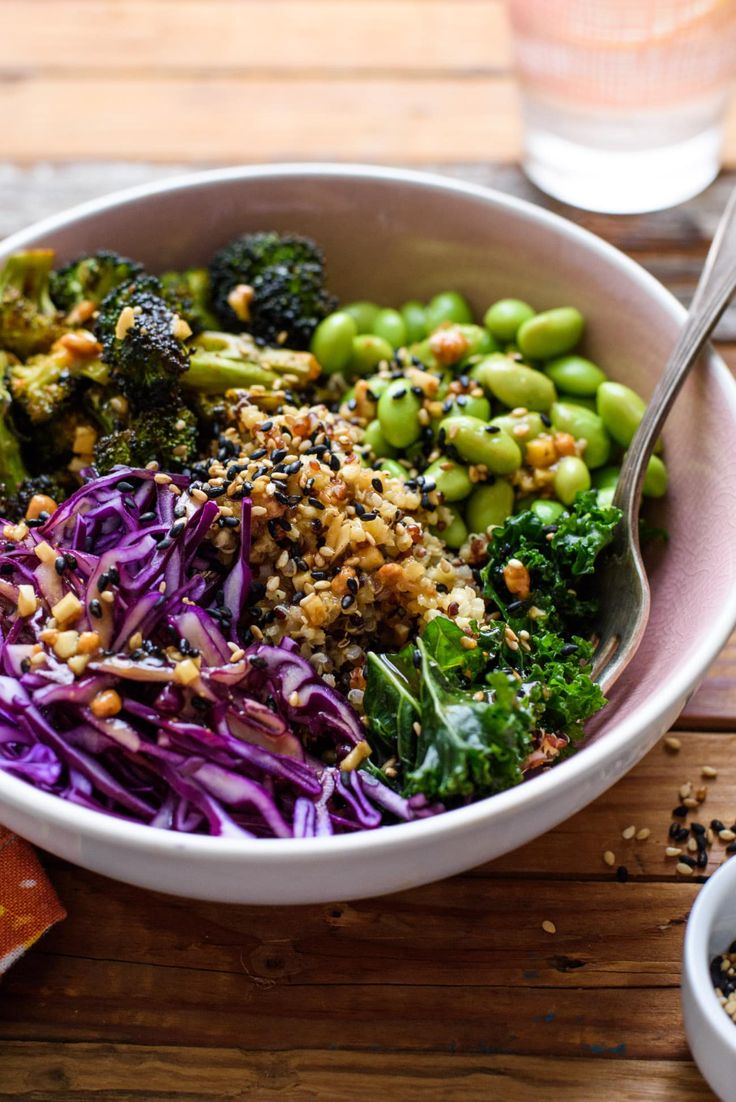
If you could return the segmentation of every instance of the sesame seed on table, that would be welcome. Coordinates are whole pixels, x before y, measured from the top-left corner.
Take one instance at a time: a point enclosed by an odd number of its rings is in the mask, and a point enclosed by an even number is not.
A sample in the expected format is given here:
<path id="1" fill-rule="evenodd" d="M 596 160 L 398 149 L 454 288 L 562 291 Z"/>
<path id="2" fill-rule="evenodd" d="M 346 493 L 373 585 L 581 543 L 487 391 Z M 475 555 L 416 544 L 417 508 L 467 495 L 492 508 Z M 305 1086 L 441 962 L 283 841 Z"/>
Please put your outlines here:
<path id="1" fill-rule="evenodd" d="M 679 1007 L 679 978 L 684 924 L 702 881 L 736 846 L 736 638 L 727 645 L 671 732 L 628 775 L 584 811 L 516 852 L 450 880 L 380 899 L 293 908 L 229 907 L 169 897 L 115 883 L 44 854 L 43 861 L 69 915 L 6 974 L 0 987 L 0 1101 L 23 1098 L 72 1102 L 153 1099 L 389 1098 L 530 1101 L 540 1096 L 601 1102 L 616 1097 L 663 1102 L 700 1102 L 712 1097 L 688 1054 Z M 533 200 L 593 230 L 633 256 L 687 303 L 724 201 L 736 182 L 736 109 L 728 117 L 724 173 L 703 195 L 669 212 L 615 218 L 573 210 L 544 197 L 519 172 L 520 127 L 509 65 L 509 41 L 499 0 L 170 0 L 0 0 L 0 101 L 6 121 L 0 170 L 0 236 L 88 197 L 202 166 L 285 159 L 363 160 L 425 167 Z M 715 335 L 720 350 L 736 371 L 736 308 L 730 308 Z M 347 619 L 364 598 L 349 577 L 334 599 Z M 276 484 L 299 475 L 285 450 Z M 230 540 L 238 519 L 223 511 L 222 541 Z M 205 481 L 199 494 L 226 500 L 228 491 Z M 363 490 L 365 500 L 384 491 L 376 477 Z M 318 568 L 308 584 L 324 593 Z M 324 512 L 318 494 L 304 506 Z M 101 590 L 96 615 L 113 594 Z M 112 715 L 116 700 L 97 702 Z M 254 507 L 265 529 L 268 510 Z"/>

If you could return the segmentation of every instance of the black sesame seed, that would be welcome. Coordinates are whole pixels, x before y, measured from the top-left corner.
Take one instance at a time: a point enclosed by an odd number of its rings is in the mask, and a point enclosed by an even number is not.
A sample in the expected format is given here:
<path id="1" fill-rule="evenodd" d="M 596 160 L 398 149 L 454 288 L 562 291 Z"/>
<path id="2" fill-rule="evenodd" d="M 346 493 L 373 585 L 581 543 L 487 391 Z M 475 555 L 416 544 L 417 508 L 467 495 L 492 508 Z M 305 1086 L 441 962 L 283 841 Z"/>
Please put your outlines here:
<path id="1" fill-rule="evenodd" d="M 420 668 L 422 664 L 422 656 L 420 651 L 417 647 L 412 652 L 412 658 L 413 664 L 416 668 Z"/>
<path id="2" fill-rule="evenodd" d="M 560 654 L 563 656 L 569 656 L 577 653 L 579 649 L 578 645 L 573 643 L 569 643 L 564 645 L 561 649 Z"/>
<path id="3" fill-rule="evenodd" d="M 367 522 L 377 519 L 377 512 L 364 512 L 362 515 L 362 521 Z"/>
<path id="4" fill-rule="evenodd" d="M 688 828 L 683 826 L 678 828 L 674 836 L 676 841 L 681 842 L 685 841 L 689 836 L 689 832 Z"/>
<path id="5" fill-rule="evenodd" d="M 273 451 L 270 457 L 273 463 L 278 463 L 285 458 L 288 453 L 288 448 L 281 448 Z"/>
<path id="6" fill-rule="evenodd" d="M 284 474 L 292 475 L 298 472 L 301 468 L 301 460 L 296 460 L 284 467 Z"/>
<path id="7" fill-rule="evenodd" d="M 36 519 L 28 519 L 24 522 L 29 529 L 36 529 L 42 526 L 45 522 L 40 517 Z"/>
<path id="8" fill-rule="evenodd" d="M 355 600 L 355 595 L 348 593 L 343 596 L 341 600 L 341 605 L 342 609 L 347 609 L 351 607 Z"/>
<path id="9" fill-rule="evenodd" d="M 261 447 L 256 449 L 252 452 L 248 458 L 251 460 L 257 460 L 261 458 L 267 454 L 267 448 Z"/>
<path id="10" fill-rule="evenodd" d="M 157 541 L 157 546 L 158 550 L 165 550 L 169 548 L 173 543 L 172 539 L 167 536 L 165 536 Z"/>
<path id="11" fill-rule="evenodd" d="M 102 606 L 100 601 L 96 599 L 92 599 L 89 603 L 89 609 L 90 615 L 96 618 L 102 618 Z"/>
<path id="12" fill-rule="evenodd" d="M 719 832 L 725 829 L 725 824 L 720 820 L 715 818 L 710 821 L 710 826 L 714 831 Z"/>
<path id="13" fill-rule="evenodd" d="M 219 518 L 222 526 L 222 527 L 229 528 L 236 528 L 240 524 L 240 520 L 238 517 L 230 516 L 226 516 Z"/>
<path id="14" fill-rule="evenodd" d="M 677 833 L 682 829 L 677 821 L 671 823 L 669 829 L 668 833 L 670 838 L 675 838 Z"/>
<path id="15" fill-rule="evenodd" d="M 411 387 L 411 391 L 416 397 L 423 398 L 424 396 L 424 392 L 420 386 L 416 385 Z"/>
<path id="16" fill-rule="evenodd" d="M 629 877 L 628 869 L 624 865 L 617 867 L 616 873 L 616 877 L 617 881 L 621 883 L 625 883 L 628 881 Z"/>
<path id="17" fill-rule="evenodd" d="M 110 583 L 110 577 L 109 572 L 103 572 L 100 576 L 97 582 L 97 588 L 99 593 L 104 592 L 108 587 Z"/>
<path id="18" fill-rule="evenodd" d="M 129 493 L 134 491 L 134 486 L 130 482 L 126 481 L 121 481 L 116 484 L 116 489 L 122 493 Z"/>
<path id="19" fill-rule="evenodd" d="M 508 614 L 513 615 L 523 610 L 526 604 L 526 600 L 518 600 L 514 601 L 507 605 L 506 610 Z"/>
<path id="20" fill-rule="evenodd" d="M 546 413 L 540 413 L 540 419 L 545 426 L 546 427 L 551 427 L 552 423 L 550 416 Z"/>
<path id="21" fill-rule="evenodd" d="M 275 491 L 273 497 L 281 504 L 287 506 L 290 504 L 289 499 L 286 494 L 280 491 Z"/>
<path id="22" fill-rule="evenodd" d="M 30 672 L 31 668 L 31 664 L 29 658 L 25 658 L 21 660 L 20 666 L 22 673 L 26 673 Z"/>
<path id="23" fill-rule="evenodd" d="M 62 575 L 66 569 L 67 564 L 63 555 L 59 555 L 55 560 L 54 565 L 56 571 L 58 575 Z"/>
<path id="24" fill-rule="evenodd" d="M 348 410 L 352 412 L 357 408 L 357 400 L 354 398 L 352 398 L 347 401 L 346 405 Z"/>
<path id="25" fill-rule="evenodd" d="M 169 536 L 174 539 L 178 537 L 183 532 L 186 527 L 186 521 L 182 519 L 175 522 L 172 526 L 169 531 Z"/>
<path id="26" fill-rule="evenodd" d="M 383 493 L 384 489 L 383 483 L 380 478 L 377 477 L 372 479 L 371 484 L 374 490 L 379 493 Z"/>
<path id="27" fill-rule="evenodd" d="M 346 585 L 349 591 L 354 594 L 357 594 L 359 588 L 359 584 L 356 578 L 352 577 L 347 579 Z"/>
<path id="28" fill-rule="evenodd" d="M 697 867 L 696 860 L 685 854 L 681 854 L 678 858 L 679 862 L 684 864 L 691 868 Z"/>
<path id="29" fill-rule="evenodd" d="M 311 506 L 320 510 L 324 510 L 325 507 L 324 504 L 317 499 L 311 496 L 308 498 L 308 502 Z"/>
<path id="30" fill-rule="evenodd" d="M 120 575 L 117 567 L 113 566 L 108 569 L 108 575 L 110 584 L 115 585 L 119 585 L 120 581 Z"/>
<path id="31" fill-rule="evenodd" d="M 267 665 L 266 659 L 257 655 L 253 655 L 255 656 L 250 656 L 249 661 L 251 666 L 257 669 L 264 669 Z"/>
<path id="32" fill-rule="evenodd" d="M 406 395 L 407 391 L 406 387 L 402 387 L 393 392 L 391 396 L 393 400 L 399 400 L 403 399 Z"/>
<path id="33" fill-rule="evenodd" d="M 696 864 L 697 867 L 702 869 L 707 867 L 709 859 L 709 856 L 706 849 L 701 849 L 697 855 Z"/>
<path id="34" fill-rule="evenodd" d="M 558 529 L 558 525 L 550 524 L 542 527 L 541 532 L 545 535 L 552 534 L 556 533 Z"/>
<path id="35" fill-rule="evenodd" d="M 694 835 L 699 836 L 704 836 L 706 832 L 706 827 L 702 824 L 698 822 L 690 822 L 690 828 Z"/>
<path id="36" fill-rule="evenodd" d="M 4 576 L 8 576 L 14 574 L 15 566 L 11 563 L 8 563 L 0 565 L 0 575 Z"/>
<path id="37" fill-rule="evenodd" d="M 300 590 L 294 593 L 291 599 L 291 604 L 299 604 L 303 600 L 306 595 L 305 592 Z"/>
<path id="38" fill-rule="evenodd" d="M 688 813 L 688 808 L 684 805 L 681 804 L 674 808 L 671 813 L 673 817 L 680 818 L 685 818 Z"/>
<path id="39" fill-rule="evenodd" d="M 266 432 L 270 431 L 273 427 L 273 420 L 267 420 L 258 427 L 261 432 Z"/>

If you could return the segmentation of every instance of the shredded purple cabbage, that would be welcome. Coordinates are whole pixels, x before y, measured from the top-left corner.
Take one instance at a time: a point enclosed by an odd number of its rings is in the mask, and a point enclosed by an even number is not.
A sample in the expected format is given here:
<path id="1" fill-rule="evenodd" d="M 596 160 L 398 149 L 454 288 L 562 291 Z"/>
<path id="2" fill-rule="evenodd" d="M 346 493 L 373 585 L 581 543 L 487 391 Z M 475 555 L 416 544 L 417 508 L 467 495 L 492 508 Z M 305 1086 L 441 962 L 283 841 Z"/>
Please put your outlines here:
<path id="1" fill-rule="evenodd" d="M 319 678 L 293 642 L 242 647 L 238 632 L 246 610 L 250 582 L 250 501 L 241 501 L 240 552 L 227 566 L 208 535 L 220 514 L 214 501 L 196 502 L 187 495 L 185 478 L 164 479 L 153 471 L 119 468 L 103 478 L 92 477 L 43 524 L 18 541 L 0 540 L 0 768 L 40 789 L 92 809 L 161 828 L 234 837 L 306 837 L 375 828 L 386 822 L 421 818 L 442 809 L 417 797 L 406 800 L 365 769 L 340 769 L 340 764 L 363 740 L 363 725 L 346 700 Z M 100 634 L 101 647 L 80 671 L 55 654 L 53 636 L 46 633 L 52 607 L 68 593 L 78 598 L 83 611 L 61 629 Z M 118 693 L 123 705 L 115 715 L 101 717 L 95 704 L 107 689 Z M 30 586 L 37 599 L 37 612 L 22 618 L 17 610 L 21 585 Z M 54 548 L 55 558 L 36 555 L 40 543 Z"/>

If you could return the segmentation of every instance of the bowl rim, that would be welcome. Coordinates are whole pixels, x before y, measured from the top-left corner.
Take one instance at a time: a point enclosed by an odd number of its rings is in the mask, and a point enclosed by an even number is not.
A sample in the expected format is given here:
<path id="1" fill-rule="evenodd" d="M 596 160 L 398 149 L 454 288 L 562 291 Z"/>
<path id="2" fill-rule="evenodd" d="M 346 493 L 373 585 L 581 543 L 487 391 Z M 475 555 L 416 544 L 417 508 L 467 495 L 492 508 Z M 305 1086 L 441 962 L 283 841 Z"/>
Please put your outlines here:
<path id="1" fill-rule="evenodd" d="M 208 862 L 213 856 L 245 858 L 254 865 L 298 856 L 305 861 L 329 856 L 378 855 L 388 847 L 442 839 L 488 825 L 495 818 L 551 798 L 559 779 L 571 787 L 591 769 L 601 772 L 663 715 L 675 709 L 679 699 L 691 693 L 736 626 L 736 586 L 722 606 L 700 650 L 688 662 L 681 677 L 664 696 L 654 693 L 636 712 L 553 769 L 515 787 L 472 804 L 427 818 L 348 834 L 296 839 L 244 838 L 189 834 L 154 828 L 107 813 L 81 807 L 52 794 L 39 791 L 26 782 L 0 770 L 0 802 L 55 829 L 69 830 L 98 842 L 140 852 L 173 853 Z M 0 259 L 45 234 L 49 234 L 83 218 L 158 195 L 243 180 L 304 177 L 311 178 L 365 179 L 452 192 L 481 201 L 489 208 L 518 213 L 527 222 L 555 232 L 560 238 L 595 254 L 640 284 L 652 299 L 682 321 L 687 311 L 661 283 L 626 254 L 586 229 L 545 208 L 488 187 L 421 170 L 356 163 L 290 162 L 208 169 L 125 188 L 82 203 L 41 220 L 0 241 Z M 707 354 L 736 423 L 736 381 L 720 356 L 709 347 Z"/>
<path id="2" fill-rule="evenodd" d="M 696 1013 L 707 1022 L 708 1028 L 736 1054 L 736 1023 L 730 1020 L 718 1001 L 709 971 L 710 956 L 708 945 L 711 929 L 719 914 L 724 896 L 732 894 L 736 886 L 736 860 L 730 858 L 711 875 L 699 891 L 687 921 L 683 951 L 683 979 L 687 985 L 687 996 L 683 985 L 682 994 L 683 1003 L 687 997 L 691 1001 L 690 1014 L 695 1006 Z"/>

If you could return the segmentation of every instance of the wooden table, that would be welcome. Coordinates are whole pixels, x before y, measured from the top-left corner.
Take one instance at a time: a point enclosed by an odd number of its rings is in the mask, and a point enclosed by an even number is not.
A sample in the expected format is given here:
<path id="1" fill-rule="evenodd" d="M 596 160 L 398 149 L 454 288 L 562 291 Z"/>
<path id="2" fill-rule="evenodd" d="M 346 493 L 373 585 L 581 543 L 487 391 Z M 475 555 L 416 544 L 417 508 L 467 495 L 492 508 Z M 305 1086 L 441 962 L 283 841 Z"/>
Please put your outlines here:
<path id="1" fill-rule="evenodd" d="M 208 905 L 138 891 L 49 858 L 45 862 L 70 915 L 7 975 L 0 989 L 0 1099 L 65 1102 L 270 1100 L 479 1099 L 651 1100 L 694 1102 L 712 1097 L 689 1058 L 679 1011 L 679 966 L 684 925 L 699 884 L 678 880 L 663 853 L 678 787 L 708 764 L 718 769 L 702 815 L 733 821 L 736 766 L 736 643 L 731 642 L 680 719 L 682 749 L 674 756 L 658 746 L 626 778 L 584 812 L 514 854 L 451 880 L 383 899 L 287 909 Z M 0 176 L 0 235 L 85 197 L 208 162 L 316 157 L 419 163 L 541 202 L 599 233 L 638 259 L 686 302 L 735 174 L 723 177 L 704 195 L 672 212 L 616 219 L 560 208 L 533 189 L 511 163 L 519 151 L 519 131 L 502 6 L 492 0 L 20 0 L 0 0 L 0 107 L 5 118 Z M 720 327 L 721 350 L 736 368 L 736 314 L 731 310 Z M 601 856 L 609 848 L 630 873 L 620 884 Z M 736 164 L 736 116 L 731 115 L 726 164 Z M 652 831 L 645 841 L 621 839 L 629 824 Z"/>

